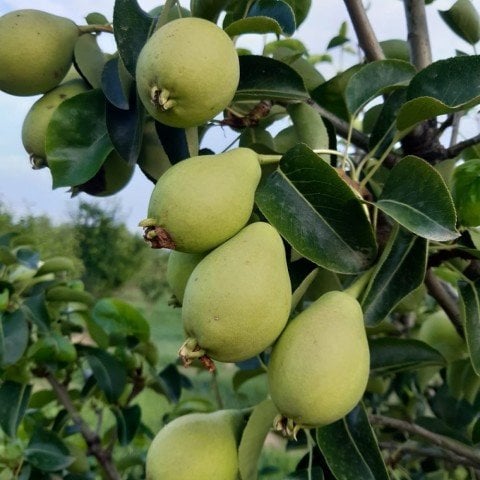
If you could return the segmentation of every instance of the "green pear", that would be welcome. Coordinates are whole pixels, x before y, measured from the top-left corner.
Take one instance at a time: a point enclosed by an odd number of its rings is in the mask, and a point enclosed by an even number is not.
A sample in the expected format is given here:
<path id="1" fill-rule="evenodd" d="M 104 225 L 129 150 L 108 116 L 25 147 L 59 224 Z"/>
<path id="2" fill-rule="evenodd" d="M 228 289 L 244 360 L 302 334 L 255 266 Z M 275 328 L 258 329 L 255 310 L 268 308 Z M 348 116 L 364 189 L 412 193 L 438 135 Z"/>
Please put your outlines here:
<path id="1" fill-rule="evenodd" d="M 0 18 L 0 90 L 13 95 L 22 96 L 27 96 L 45 93 L 59 84 L 72 66 L 74 47 L 79 35 L 79 30 L 76 24 L 69 19 L 38 10 L 30 9 L 11 11 Z"/>
<path id="2" fill-rule="evenodd" d="M 22 142 L 25 149 L 30 156 L 31 160 L 33 166 L 38 168 L 47 165 L 45 147 L 46 131 L 51 118 L 56 108 L 65 100 L 88 90 L 88 85 L 81 79 L 76 79 L 65 82 L 56 87 L 44 95 L 32 105 L 25 118 L 22 127 Z"/>
<path id="3" fill-rule="evenodd" d="M 268 386 L 272 400 L 283 417 L 276 426 L 289 434 L 294 433 L 298 427 L 320 427 L 336 421 L 352 410 L 362 397 L 367 385 L 369 374 L 369 351 L 361 307 L 354 297 L 344 292 L 332 291 L 326 293 L 310 305 L 289 323 L 273 347 L 268 368 Z"/>
<path id="4" fill-rule="evenodd" d="M 148 450 L 146 460 L 146 480 L 238 480 L 238 456 L 237 451 L 238 439 L 243 423 L 243 416 L 239 411 L 231 410 L 221 410 L 211 413 L 193 413 L 178 417 L 162 428 L 154 438 Z"/>
<path id="5" fill-rule="evenodd" d="M 188 253 L 200 253 L 208 251 L 219 245 L 237 233 L 249 220 L 253 208 L 255 191 L 261 176 L 261 170 L 256 152 L 247 148 L 237 148 L 222 154 L 192 157 L 175 164 L 160 177 L 153 190 L 148 207 L 148 218 L 140 222 L 140 226 L 145 227 L 145 238 L 155 248 L 169 248 Z"/>
<path id="6" fill-rule="evenodd" d="M 167 282 L 171 289 L 177 301 L 181 304 L 183 303 L 184 293 L 188 279 L 196 266 L 207 255 L 203 253 L 195 254 L 172 251 L 169 255 L 167 266 L 166 276 Z"/>
<path id="7" fill-rule="evenodd" d="M 187 338 L 179 353 L 186 366 L 195 358 L 200 358 L 208 368 L 213 369 L 208 359 L 226 362 L 239 362 L 259 354 L 272 344 L 280 334 L 288 319 L 291 306 L 291 287 L 283 241 L 274 227 L 264 222 L 255 222 L 247 226 L 232 238 L 211 252 L 199 263 L 190 276 L 185 290 L 182 311 L 182 319 Z"/>
<path id="8" fill-rule="evenodd" d="M 227 107 L 232 100 L 239 82 L 239 60 L 234 44 L 228 35 L 214 23 L 201 18 L 187 17 L 171 21 L 160 28 L 149 38 L 139 54 L 136 70 L 137 87 L 140 99 L 149 113 L 157 120 L 167 125 L 182 128 L 198 126 L 213 118 Z"/>

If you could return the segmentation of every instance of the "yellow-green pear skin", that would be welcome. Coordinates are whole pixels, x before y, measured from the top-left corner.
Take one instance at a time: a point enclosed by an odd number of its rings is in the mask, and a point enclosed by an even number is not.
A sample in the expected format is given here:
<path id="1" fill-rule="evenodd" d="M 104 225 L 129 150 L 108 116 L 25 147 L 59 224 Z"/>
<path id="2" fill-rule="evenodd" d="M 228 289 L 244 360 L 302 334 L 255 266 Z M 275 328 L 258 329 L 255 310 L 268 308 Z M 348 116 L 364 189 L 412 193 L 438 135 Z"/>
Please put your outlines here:
<path id="1" fill-rule="evenodd" d="M 146 109 L 155 119 L 169 126 L 181 128 L 198 126 L 213 118 L 230 104 L 236 91 L 239 80 L 239 60 L 234 44 L 228 35 L 214 23 L 201 18 L 187 17 L 171 21 L 157 30 L 148 40 L 139 54 L 136 70 L 136 79 L 139 96 Z"/>
<path id="2" fill-rule="evenodd" d="M 146 480 L 235 480 L 239 479 L 238 466 L 237 441 L 242 420 L 238 412 L 234 410 L 220 410 L 212 413 L 193 413 L 178 417 L 162 428 L 154 438 L 148 450 L 146 460 Z"/>
<path id="3" fill-rule="evenodd" d="M 151 240 L 152 247 L 159 248 L 165 247 L 188 253 L 200 253 L 208 251 L 219 245 L 240 231 L 250 218 L 253 208 L 255 191 L 261 176 L 261 170 L 256 152 L 247 148 L 237 148 L 221 154 L 191 157 L 172 166 L 158 180 L 151 195 L 148 208 L 148 225 L 156 229 L 146 235 L 146 240 Z M 155 236 L 159 229 L 168 236 L 168 241 L 164 242 Z M 142 220 L 141 225 L 146 226 Z"/>
<path id="4" fill-rule="evenodd" d="M 354 297 L 342 291 L 332 291 L 324 294 L 293 319 L 289 323 L 273 347 L 268 367 L 268 385 L 271 398 L 281 414 L 292 421 L 297 425 L 309 427 L 320 427 L 336 421 L 352 410 L 362 397 L 367 385 L 369 374 L 370 356 L 361 307 Z"/>
<path id="5" fill-rule="evenodd" d="M 48 124 L 56 108 L 65 100 L 88 90 L 88 85 L 81 79 L 74 79 L 61 84 L 45 94 L 32 105 L 25 118 L 22 127 L 22 142 L 25 149 L 32 159 L 32 164 L 39 166 L 46 166 L 46 162 L 45 141 Z"/>
<path id="6" fill-rule="evenodd" d="M 189 278 L 185 291 L 182 312 L 182 320 L 187 339 L 185 346 L 187 352 L 180 350 L 180 356 L 188 362 L 188 350 L 197 346 L 211 359 L 223 362 L 236 362 L 246 360 L 262 352 L 273 343 L 283 330 L 288 319 L 291 306 L 291 286 L 283 241 L 274 227 L 265 222 L 256 222 L 248 225 L 232 238 L 208 254 L 196 267 Z"/>
<path id="7" fill-rule="evenodd" d="M 194 269 L 205 256 L 206 254 L 202 253 L 196 254 L 179 252 L 177 251 L 172 251 L 169 255 L 167 266 L 166 276 L 167 282 L 171 289 L 173 294 L 178 302 L 182 305 L 183 301 L 185 288 L 189 278 Z"/>
<path id="8" fill-rule="evenodd" d="M 34 9 L 26 9 L 12 11 L 0 17 L 0 90 L 13 95 L 22 96 L 28 96 L 45 93 L 58 85 L 66 75 L 72 64 L 74 47 L 79 35 L 79 30 L 76 24 L 70 19 Z"/>

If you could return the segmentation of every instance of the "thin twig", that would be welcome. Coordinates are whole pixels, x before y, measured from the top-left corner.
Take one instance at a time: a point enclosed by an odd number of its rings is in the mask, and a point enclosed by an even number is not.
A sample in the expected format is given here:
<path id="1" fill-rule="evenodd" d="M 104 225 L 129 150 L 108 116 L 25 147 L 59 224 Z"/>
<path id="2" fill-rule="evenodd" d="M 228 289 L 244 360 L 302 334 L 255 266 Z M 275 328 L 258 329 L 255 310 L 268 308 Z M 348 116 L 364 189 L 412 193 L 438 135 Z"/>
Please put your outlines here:
<path id="1" fill-rule="evenodd" d="M 374 31 L 371 25 L 362 2 L 361 0 L 344 0 L 347 9 L 354 28 L 360 45 L 365 54 L 367 60 L 370 61 L 381 60 L 385 58 L 383 51 L 377 39 Z"/>
<path id="2" fill-rule="evenodd" d="M 416 435 L 443 449 L 466 459 L 472 463 L 476 468 L 480 468 L 480 452 L 470 447 L 448 437 L 435 433 L 420 426 L 414 423 L 402 420 L 381 415 L 369 415 L 369 419 L 372 424 L 375 425 L 392 428 L 414 435 Z"/>
<path id="3" fill-rule="evenodd" d="M 91 25 L 86 25 L 78 26 L 78 28 L 80 32 L 80 34 L 95 33 L 107 32 L 108 33 L 113 33 L 113 26 L 111 25 L 105 25 L 93 24 Z"/>
<path id="4" fill-rule="evenodd" d="M 465 140 L 461 142 L 455 144 L 445 150 L 445 159 L 449 158 L 453 158 L 460 154 L 464 149 L 469 147 L 480 143 L 480 134 Z"/>
<path id="5" fill-rule="evenodd" d="M 404 5 L 406 17 L 408 34 L 408 40 L 410 48 L 411 60 L 417 70 L 421 70 L 432 63 L 432 57 L 425 7 L 425 0 L 404 0 Z"/>

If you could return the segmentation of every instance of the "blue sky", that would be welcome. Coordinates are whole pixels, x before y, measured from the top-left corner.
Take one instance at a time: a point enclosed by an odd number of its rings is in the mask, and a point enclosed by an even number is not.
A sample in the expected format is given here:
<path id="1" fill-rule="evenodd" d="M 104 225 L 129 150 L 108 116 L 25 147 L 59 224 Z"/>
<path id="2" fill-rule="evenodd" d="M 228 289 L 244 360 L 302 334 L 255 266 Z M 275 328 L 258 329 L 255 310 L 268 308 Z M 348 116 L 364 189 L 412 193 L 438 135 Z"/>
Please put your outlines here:
<path id="1" fill-rule="evenodd" d="M 27 213 L 50 215 L 56 222 L 68 219 L 78 200 L 71 198 L 64 187 L 52 191 L 49 169 L 32 170 L 21 142 L 21 129 L 24 117 L 31 106 L 38 97 L 16 97 L 0 92 L 0 200 L 19 218 Z M 342 0 L 313 0 L 311 15 L 294 36 L 306 44 L 311 53 L 323 53 L 328 42 L 336 33 L 342 21 L 349 20 Z M 0 16 L 15 9 L 30 8 L 40 8 L 45 11 L 70 18 L 78 24 L 85 24 L 84 18 L 89 12 L 98 11 L 111 20 L 114 0 L 43 0 L 40 4 L 31 0 L 0 0 Z M 106 206 L 116 206 L 120 208 L 121 218 L 134 231 L 139 220 L 145 218 L 148 202 L 153 185 L 137 170 L 132 180 L 122 192 L 110 198 L 96 199 L 85 194 L 77 198 L 99 202 Z M 406 38 L 403 12 L 403 2 L 396 0 L 371 0 L 369 14 L 379 39 Z M 450 33 L 437 12 L 453 6 L 454 0 L 438 0 L 428 7 L 428 20 L 432 35 L 432 46 L 436 59 L 454 55 L 455 47 L 470 52 L 468 45 Z M 219 152 L 228 145 L 234 137 L 228 130 L 223 131 L 218 127 L 211 130 L 202 145 Z M 239 46 L 245 46 L 260 54 L 264 40 L 261 36 L 247 36 L 241 39 Z M 148 11 L 162 2 L 150 0 L 139 0 L 141 7 Z M 103 49 L 110 52 L 114 47 L 104 34 L 102 42 Z M 333 75 L 333 69 L 326 65 L 319 68 L 326 77 Z M 480 0 L 474 0 L 475 5 L 480 11 Z M 355 39 L 354 31 L 350 28 L 350 38 Z M 188 7 L 189 1 L 181 1 L 182 5 Z"/>

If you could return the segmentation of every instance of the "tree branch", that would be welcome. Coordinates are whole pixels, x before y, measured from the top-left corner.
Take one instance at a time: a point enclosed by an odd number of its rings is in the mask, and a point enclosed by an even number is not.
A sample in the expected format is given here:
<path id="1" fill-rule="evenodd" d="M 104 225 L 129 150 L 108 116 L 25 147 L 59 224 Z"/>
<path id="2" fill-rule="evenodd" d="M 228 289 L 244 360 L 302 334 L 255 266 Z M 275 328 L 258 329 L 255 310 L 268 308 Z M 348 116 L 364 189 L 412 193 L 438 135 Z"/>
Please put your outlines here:
<path id="1" fill-rule="evenodd" d="M 430 44 L 429 33 L 427 24 L 424 0 L 404 0 L 404 5 L 406 16 L 408 35 L 408 40 L 410 48 L 411 61 L 417 70 L 421 70 L 432 63 L 432 56 Z"/>
<path id="2" fill-rule="evenodd" d="M 412 435 L 416 435 L 443 449 L 466 459 L 470 462 L 477 468 L 480 468 L 480 452 L 445 436 L 437 434 L 414 423 L 402 420 L 381 415 L 374 415 L 369 415 L 369 419 L 372 424 L 375 425 L 392 428 L 408 433 Z"/>
<path id="3" fill-rule="evenodd" d="M 102 448 L 101 441 L 98 435 L 90 429 L 88 425 L 84 421 L 74 405 L 65 386 L 60 383 L 49 371 L 45 377 L 51 386 L 59 401 L 69 414 L 74 423 L 79 427 L 80 431 L 86 442 L 90 452 L 97 460 L 104 471 L 108 480 L 121 480 L 120 475 L 112 461 L 111 455 L 107 451 Z"/>
<path id="4" fill-rule="evenodd" d="M 460 154 L 464 149 L 469 147 L 480 143 L 480 134 L 465 140 L 461 142 L 455 144 L 445 150 L 445 154 L 444 159 L 453 158 Z"/>
<path id="5" fill-rule="evenodd" d="M 383 51 L 377 39 L 374 31 L 371 25 L 361 0 L 344 0 L 347 9 L 358 39 L 360 46 L 364 52 L 367 60 L 370 61 L 381 60 L 385 58 Z"/>

